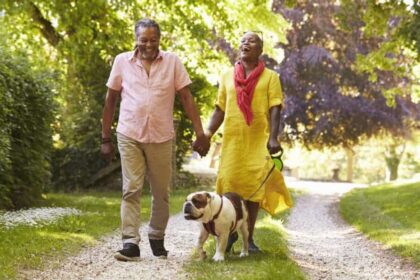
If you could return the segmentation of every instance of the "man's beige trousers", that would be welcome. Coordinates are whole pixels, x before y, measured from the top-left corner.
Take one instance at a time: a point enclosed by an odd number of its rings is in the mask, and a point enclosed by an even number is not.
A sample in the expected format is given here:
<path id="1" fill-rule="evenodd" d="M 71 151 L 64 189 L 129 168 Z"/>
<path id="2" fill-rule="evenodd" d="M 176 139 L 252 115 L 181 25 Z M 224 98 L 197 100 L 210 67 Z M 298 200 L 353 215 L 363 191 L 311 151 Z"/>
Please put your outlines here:
<path id="1" fill-rule="evenodd" d="M 172 171 L 172 140 L 161 143 L 140 143 L 119 133 L 117 133 L 118 145 L 121 158 L 122 173 L 123 181 L 123 191 L 121 209 L 122 237 L 124 243 L 131 243 L 138 244 L 140 240 L 139 230 L 140 226 L 140 200 L 145 177 L 147 170 L 147 176 L 150 186 L 152 197 L 152 205 L 151 214 L 148 232 L 149 239 L 164 239 L 165 231 L 169 217 L 169 205 L 168 201 L 170 184 Z"/>

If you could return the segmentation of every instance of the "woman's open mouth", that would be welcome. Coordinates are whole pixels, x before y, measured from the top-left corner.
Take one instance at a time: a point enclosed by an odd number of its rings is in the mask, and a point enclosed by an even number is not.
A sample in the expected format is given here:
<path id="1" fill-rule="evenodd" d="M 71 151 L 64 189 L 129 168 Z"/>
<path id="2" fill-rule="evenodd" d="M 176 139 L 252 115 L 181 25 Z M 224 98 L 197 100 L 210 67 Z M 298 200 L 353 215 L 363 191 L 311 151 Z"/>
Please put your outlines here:
<path id="1" fill-rule="evenodd" d="M 242 47 L 242 52 L 249 52 L 251 49 L 248 47 Z"/>

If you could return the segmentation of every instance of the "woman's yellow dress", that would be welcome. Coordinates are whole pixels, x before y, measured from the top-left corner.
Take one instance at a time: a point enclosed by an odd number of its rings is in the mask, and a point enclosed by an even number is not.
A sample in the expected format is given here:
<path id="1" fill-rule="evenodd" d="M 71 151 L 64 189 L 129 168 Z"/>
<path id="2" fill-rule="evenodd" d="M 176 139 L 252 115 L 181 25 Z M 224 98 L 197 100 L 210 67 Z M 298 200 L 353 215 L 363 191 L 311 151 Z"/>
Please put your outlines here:
<path id="1" fill-rule="evenodd" d="M 269 109 L 273 106 L 282 104 L 283 97 L 279 78 L 276 72 L 265 68 L 259 79 L 254 92 L 252 103 L 253 119 L 250 127 L 246 123 L 244 117 L 237 104 L 237 97 L 234 83 L 233 68 L 222 75 L 216 104 L 225 114 L 221 157 L 216 185 L 216 193 L 236 192 L 244 199 L 260 203 L 261 208 L 273 215 L 292 206 L 292 200 L 281 172 L 275 168 L 261 188 L 257 191 L 268 174 L 273 165 L 267 146 L 269 135 Z"/>

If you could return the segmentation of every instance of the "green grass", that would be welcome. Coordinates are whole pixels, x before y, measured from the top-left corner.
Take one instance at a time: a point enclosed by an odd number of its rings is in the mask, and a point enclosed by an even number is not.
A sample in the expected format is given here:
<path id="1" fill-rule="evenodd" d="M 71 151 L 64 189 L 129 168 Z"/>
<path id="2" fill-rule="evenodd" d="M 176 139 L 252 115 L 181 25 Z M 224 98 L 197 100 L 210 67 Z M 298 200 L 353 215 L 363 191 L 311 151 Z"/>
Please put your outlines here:
<path id="1" fill-rule="evenodd" d="M 55 223 L 39 227 L 19 226 L 8 230 L 0 226 L 0 279 L 17 279 L 19 270 L 41 269 L 47 263 L 55 262 L 77 253 L 85 246 L 97 243 L 100 236 L 112 232 L 120 226 L 120 208 L 121 192 L 94 192 L 88 193 L 69 194 L 55 193 L 47 194 L 44 206 L 57 207 L 70 207 L 82 210 L 85 214 L 78 216 L 69 216 L 59 219 Z M 170 201 L 170 208 L 171 214 L 181 211 L 183 202 L 188 191 L 176 191 L 171 194 Z M 150 211 L 150 196 L 146 194 L 141 199 L 141 218 L 143 223 L 149 219 Z"/>
<path id="2" fill-rule="evenodd" d="M 420 266 L 420 182 L 398 185 L 385 185 L 363 189 L 356 189 L 347 194 L 341 201 L 340 206 L 340 211 L 345 220 L 370 237 L 383 243 L 403 256 L 413 260 L 417 266 Z"/>
<path id="3" fill-rule="evenodd" d="M 257 222 L 254 240 L 263 251 L 263 253 L 249 256 L 244 258 L 238 258 L 242 243 L 241 236 L 235 244 L 235 250 L 236 254 L 226 257 L 225 262 L 219 263 L 211 260 L 215 252 L 215 240 L 210 236 L 205 245 L 208 258 L 201 262 L 196 255 L 185 267 L 186 271 L 190 273 L 190 278 L 198 280 L 200 279 L 207 280 L 215 279 L 219 280 L 226 279 L 276 279 L 289 280 L 305 279 L 297 264 L 292 261 L 288 256 L 288 252 L 282 222 L 283 215 L 272 218 L 269 216 L 261 213 Z"/>

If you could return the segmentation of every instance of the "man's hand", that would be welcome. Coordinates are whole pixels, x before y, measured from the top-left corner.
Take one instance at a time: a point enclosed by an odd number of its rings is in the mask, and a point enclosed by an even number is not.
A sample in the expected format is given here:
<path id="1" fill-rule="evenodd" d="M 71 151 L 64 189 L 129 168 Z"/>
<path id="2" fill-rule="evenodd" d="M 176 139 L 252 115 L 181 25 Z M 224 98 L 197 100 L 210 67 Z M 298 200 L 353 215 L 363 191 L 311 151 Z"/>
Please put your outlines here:
<path id="1" fill-rule="evenodd" d="M 198 135 L 196 139 L 193 143 L 193 150 L 199 153 L 201 157 L 205 157 L 208 152 L 210 148 L 210 142 L 208 137 L 203 133 L 199 135 Z"/>
<path id="2" fill-rule="evenodd" d="M 270 154 L 272 155 L 278 153 L 281 149 L 281 147 L 277 139 L 273 137 L 270 137 L 269 142 L 268 140 L 267 147 L 268 149 Z"/>
<path id="3" fill-rule="evenodd" d="M 102 143 L 101 145 L 100 152 L 101 150 L 101 155 L 105 161 L 106 160 L 109 164 L 111 162 L 114 157 L 114 147 L 111 141 L 106 143 Z"/>

